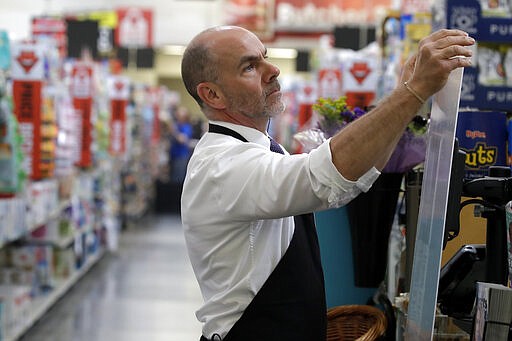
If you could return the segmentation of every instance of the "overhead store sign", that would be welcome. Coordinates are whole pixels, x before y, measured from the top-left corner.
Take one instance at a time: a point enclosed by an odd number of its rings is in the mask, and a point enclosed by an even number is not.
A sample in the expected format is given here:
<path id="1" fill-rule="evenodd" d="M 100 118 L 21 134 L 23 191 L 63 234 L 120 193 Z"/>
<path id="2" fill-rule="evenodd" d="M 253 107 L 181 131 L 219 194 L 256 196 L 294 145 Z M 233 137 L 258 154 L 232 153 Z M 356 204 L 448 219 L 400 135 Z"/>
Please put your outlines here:
<path id="1" fill-rule="evenodd" d="M 272 38 L 274 33 L 273 27 L 274 17 L 274 12 L 275 4 L 274 0 L 227 0 L 223 2 L 223 13 L 225 17 L 224 22 L 229 25 L 241 26 L 255 33 L 259 38 L 264 40 Z"/>
<path id="2" fill-rule="evenodd" d="M 334 25 L 338 25 L 351 23 L 358 24 L 374 24 L 381 13 L 386 13 L 387 9 L 392 6 L 392 0 L 372 0 L 368 1 L 354 0 L 312 0 L 308 1 L 298 0 L 276 0 L 276 10 L 275 17 L 276 31 L 288 31 L 309 33 L 313 31 L 330 31 Z"/>
<path id="3" fill-rule="evenodd" d="M 116 44 L 121 47 L 142 48 L 152 47 L 153 43 L 153 13 L 151 9 L 147 9 L 136 7 L 129 7 L 125 8 L 117 8 L 118 23 L 118 27 L 116 31 Z"/>

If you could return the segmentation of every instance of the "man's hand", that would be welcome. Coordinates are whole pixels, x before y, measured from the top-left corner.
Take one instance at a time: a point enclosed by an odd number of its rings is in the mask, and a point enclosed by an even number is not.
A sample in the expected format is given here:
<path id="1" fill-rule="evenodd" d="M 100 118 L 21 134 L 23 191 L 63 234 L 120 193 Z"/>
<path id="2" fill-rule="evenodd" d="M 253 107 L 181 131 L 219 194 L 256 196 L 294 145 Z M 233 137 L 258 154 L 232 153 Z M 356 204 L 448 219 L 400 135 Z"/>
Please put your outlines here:
<path id="1" fill-rule="evenodd" d="M 410 57 L 405 64 L 403 70 L 401 79 L 402 83 L 407 81 L 410 87 L 424 99 L 428 98 L 438 91 L 444 86 L 451 71 L 459 67 L 464 67 L 471 66 L 471 61 L 472 51 L 467 47 L 474 44 L 475 40 L 469 36 L 465 31 L 442 29 L 431 34 L 420 41 L 417 53 Z"/>

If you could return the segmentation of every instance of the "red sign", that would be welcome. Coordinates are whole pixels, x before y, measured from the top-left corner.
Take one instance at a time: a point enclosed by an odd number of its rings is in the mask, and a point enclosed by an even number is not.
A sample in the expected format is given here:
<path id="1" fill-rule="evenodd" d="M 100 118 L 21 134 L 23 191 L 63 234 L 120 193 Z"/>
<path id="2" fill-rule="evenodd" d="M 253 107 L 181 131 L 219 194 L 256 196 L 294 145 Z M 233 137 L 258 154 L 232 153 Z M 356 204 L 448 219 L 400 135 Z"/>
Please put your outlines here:
<path id="1" fill-rule="evenodd" d="M 123 76 L 111 76 L 108 80 L 108 87 L 111 104 L 110 135 L 109 150 L 112 155 L 122 155 L 126 149 L 126 107 L 128 102 L 130 91 L 130 82 L 128 78 Z"/>
<path id="2" fill-rule="evenodd" d="M 42 85 L 42 81 L 13 80 L 13 96 L 14 112 L 18 120 L 19 124 L 20 133 L 23 138 L 22 149 L 24 155 L 23 164 L 23 168 L 29 175 L 31 179 L 38 180 L 43 177 L 40 169 L 41 159 L 41 107 Z"/>
<path id="3" fill-rule="evenodd" d="M 92 166 L 92 155 L 91 151 L 92 137 L 92 124 L 91 120 L 92 104 L 92 98 L 73 98 L 73 105 L 78 114 L 82 119 L 82 133 L 81 135 L 82 139 L 81 141 L 80 156 L 78 160 L 77 165 L 84 168 Z"/>
<path id="4" fill-rule="evenodd" d="M 21 80 L 43 80 L 45 71 L 44 64 L 44 45 L 31 42 L 26 43 L 14 43 L 12 46 L 12 68 L 11 73 L 12 79 Z"/>
<path id="5" fill-rule="evenodd" d="M 20 66 L 20 68 L 21 66 L 26 74 L 30 73 L 32 69 L 37 63 L 39 59 L 34 51 L 21 51 L 19 55 L 16 58 L 16 60 Z"/>
<path id="6" fill-rule="evenodd" d="M 32 179 L 37 180 L 43 178 L 41 159 L 42 149 L 41 127 L 42 105 L 42 93 L 44 72 L 43 51 L 41 44 L 27 43 L 13 44 L 12 55 L 13 103 L 14 107 L 14 112 L 18 120 L 20 133 L 23 139 L 22 146 L 22 150 L 24 155 L 23 164 L 23 169 Z"/>
<path id="7" fill-rule="evenodd" d="M 378 81 L 377 63 L 374 58 L 366 57 L 356 57 L 358 58 L 344 60 L 344 69 L 348 70 L 344 73 L 343 92 L 347 98 L 347 105 L 352 108 L 357 107 L 363 108 L 372 104 L 375 98 Z"/>
<path id="8" fill-rule="evenodd" d="M 121 155 L 125 152 L 126 146 L 126 142 L 125 138 L 126 134 L 126 109 L 127 101 L 120 99 L 111 99 L 111 109 L 110 132 L 110 139 L 109 150 L 112 155 Z"/>
<path id="9" fill-rule="evenodd" d="M 117 45 L 122 47 L 143 48 L 152 47 L 153 43 L 153 14 L 152 10 L 135 7 L 129 7 L 127 8 L 121 8 L 117 9 L 118 21 L 118 26 L 115 32 L 115 40 Z"/>
<path id="10" fill-rule="evenodd" d="M 367 77 L 367 76 L 371 74 L 372 70 L 368 65 L 366 62 L 354 62 L 352 66 L 349 71 L 357 82 L 359 84 L 363 84 Z"/>
<path id="11" fill-rule="evenodd" d="M 92 154 L 91 150 L 92 140 L 92 129 L 93 129 L 91 120 L 92 112 L 93 72 L 92 67 L 88 64 L 78 62 L 73 67 L 71 81 L 71 92 L 73 99 L 73 105 L 78 114 L 82 119 L 82 127 L 80 155 L 76 164 L 81 167 L 88 167 L 92 166 Z"/>

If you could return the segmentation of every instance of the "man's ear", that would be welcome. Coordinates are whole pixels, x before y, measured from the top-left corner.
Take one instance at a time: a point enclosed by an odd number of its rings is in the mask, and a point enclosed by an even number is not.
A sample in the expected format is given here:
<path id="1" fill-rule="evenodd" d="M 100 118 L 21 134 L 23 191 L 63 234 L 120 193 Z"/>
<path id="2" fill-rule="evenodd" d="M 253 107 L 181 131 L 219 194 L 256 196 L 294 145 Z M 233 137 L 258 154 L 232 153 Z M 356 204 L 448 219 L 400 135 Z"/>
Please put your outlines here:
<path id="1" fill-rule="evenodd" d="M 215 84 L 207 82 L 202 82 L 197 87 L 197 91 L 198 95 L 205 104 L 215 109 L 221 110 L 225 108 L 222 92 L 220 90 Z"/>

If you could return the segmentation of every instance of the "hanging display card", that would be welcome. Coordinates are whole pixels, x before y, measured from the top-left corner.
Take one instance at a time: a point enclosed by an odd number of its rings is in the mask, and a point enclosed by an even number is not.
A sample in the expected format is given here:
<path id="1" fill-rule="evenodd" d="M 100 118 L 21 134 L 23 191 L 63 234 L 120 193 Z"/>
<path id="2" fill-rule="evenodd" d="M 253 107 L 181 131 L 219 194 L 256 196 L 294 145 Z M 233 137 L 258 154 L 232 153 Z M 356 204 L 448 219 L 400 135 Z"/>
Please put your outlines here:
<path id="1" fill-rule="evenodd" d="M 340 68 L 323 68 L 318 71 L 318 92 L 317 96 L 324 98 L 339 98 L 342 94 L 342 74 Z"/>
<path id="2" fill-rule="evenodd" d="M 110 131 L 110 137 L 109 150 L 112 155 L 120 156 L 125 152 L 126 146 L 126 106 L 127 106 L 130 93 L 130 84 L 128 78 L 120 76 L 113 76 L 109 78 L 108 86 L 111 108 Z"/>
<path id="3" fill-rule="evenodd" d="M 117 30 L 115 30 L 115 38 L 117 45 L 123 47 L 138 48 L 151 47 L 153 44 L 153 14 L 152 10 L 148 8 L 130 7 L 117 8 L 118 22 Z"/>
<path id="4" fill-rule="evenodd" d="M 356 107 L 364 108 L 372 104 L 376 94 L 378 79 L 378 66 L 376 61 L 374 58 L 361 56 L 357 56 L 348 60 L 344 64 L 344 71 L 343 92 L 346 96 L 348 106 L 353 108 Z"/>
<path id="5" fill-rule="evenodd" d="M 91 152 L 92 136 L 92 124 L 91 119 L 92 111 L 93 81 L 93 70 L 91 65 L 82 62 L 78 62 L 73 67 L 72 75 L 71 90 L 73 101 L 73 105 L 82 121 L 80 157 L 77 163 L 79 167 L 88 167 L 92 166 L 92 156 Z"/>
<path id="6" fill-rule="evenodd" d="M 44 73 L 44 51 L 42 45 L 31 43 L 20 43 L 12 45 L 12 68 L 13 90 L 13 102 L 14 112 L 18 120 L 20 132 L 23 140 L 22 149 L 24 155 L 23 164 L 24 171 L 33 179 L 37 180 L 43 178 L 40 167 L 41 161 L 41 124 L 42 102 L 42 92 Z"/>

